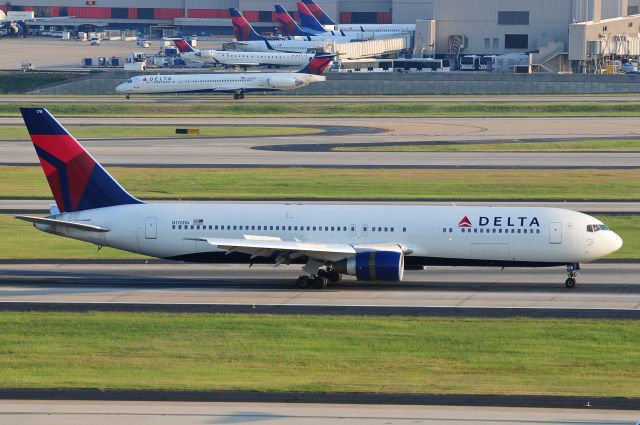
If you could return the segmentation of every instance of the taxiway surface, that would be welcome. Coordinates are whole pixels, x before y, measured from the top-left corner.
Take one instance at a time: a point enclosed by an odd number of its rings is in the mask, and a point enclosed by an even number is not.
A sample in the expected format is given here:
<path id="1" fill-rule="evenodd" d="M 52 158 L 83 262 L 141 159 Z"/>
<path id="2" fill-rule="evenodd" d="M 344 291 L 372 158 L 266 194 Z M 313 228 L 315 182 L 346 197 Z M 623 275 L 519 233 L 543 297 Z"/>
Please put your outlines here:
<path id="1" fill-rule="evenodd" d="M 146 118 L 67 118 L 62 120 L 63 124 L 174 124 L 181 127 L 202 124 L 255 124 L 356 126 L 382 128 L 386 131 L 374 134 L 316 135 L 249 138 L 137 139 L 110 140 L 84 139 L 81 141 L 102 164 L 181 166 L 214 165 L 222 166 L 268 166 L 379 167 L 383 166 L 414 167 L 507 168 L 640 167 L 640 153 L 636 152 L 376 152 L 343 152 L 327 150 L 326 144 L 352 145 L 378 143 L 406 143 L 431 141 L 466 142 L 508 141 L 562 139 L 637 138 L 640 134 L 640 124 L 637 118 L 463 118 L 448 119 L 428 118 L 260 118 L 191 118 L 178 120 Z M 0 141 L 0 156 L 3 164 L 38 164 L 31 143 L 16 141 Z M 0 124 L 23 124 L 20 118 L 1 118 Z"/>
<path id="2" fill-rule="evenodd" d="M 299 267 L 254 266 L 251 270 L 245 265 L 209 265 L 176 263 L 84 264 L 55 262 L 39 264 L 0 264 L 0 302 L 79 303 L 204 304 L 222 304 L 284 306 L 392 307 L 397 309 L 421 307 L 476 308 L 539 308 L 578 310 L 583 309 L 640 310 L 640 264 L 589 264 L 584 266 L 577 287 L 571 291 L 564 287 L 564 268 L 532 269 L 462 268 L 447 267 L 433 268 L 421 272 L 407 271 L 403 282 L 395 284 L 371 283 L 358 283 L 350 277 L 321 291 L 297 289 L 294 282 L 300 272 Z"/>
<path id="3" fill-rule="evenodd" d="M 279 425 L 314 425 L 318 424 L 389 425 L 419 424 L 440 425 L 459 423 L 474 425 L 502 423 L 523 425 L 580 424 L 599 424 L 634 425 L 640 418 L 640 411 L 520 408 L 445 406 L 363 405 L 256 403 L 209 403 L 161 402 L 77 401 L 2 400 L 0 404 L 0 423 L 28 425 L 81 424 L 110 425 L 116 422 L 120 425 L 215 424 L 261 423 Z"/>

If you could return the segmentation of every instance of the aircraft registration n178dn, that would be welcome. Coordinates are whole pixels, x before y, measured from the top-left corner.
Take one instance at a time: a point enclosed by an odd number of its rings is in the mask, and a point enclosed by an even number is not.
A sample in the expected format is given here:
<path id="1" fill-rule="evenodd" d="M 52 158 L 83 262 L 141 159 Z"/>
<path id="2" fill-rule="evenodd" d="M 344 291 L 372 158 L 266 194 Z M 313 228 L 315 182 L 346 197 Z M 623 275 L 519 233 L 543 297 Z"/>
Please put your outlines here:
<path id="1" fill-rule="evenodd" d="M 57 205 L 48 217 L 16 216 L 45 232 L 137 253 L 171 260 L 213 263 L 242 263 L 303 264 L 303 274 L 296 280 L 299 287 L 324 288 L 330 282 L 338 282 L 343 274 L 355 276 L 359 281 L 402 281 L 404 270 L 433 265 L 540 267 L 566 265 L 569 275 L 565 285 L 574 288 L 580 263 L 592 261 L 618 250 L 622 245 L 622 239 L 597 219 L 581 213 L 563 209 L 535 207 L 486 207 L 450 206 L 244 204 L 144 203 L 128 193 L 76 140 L 45 108 L 22 108 L 21 112 Z"/>

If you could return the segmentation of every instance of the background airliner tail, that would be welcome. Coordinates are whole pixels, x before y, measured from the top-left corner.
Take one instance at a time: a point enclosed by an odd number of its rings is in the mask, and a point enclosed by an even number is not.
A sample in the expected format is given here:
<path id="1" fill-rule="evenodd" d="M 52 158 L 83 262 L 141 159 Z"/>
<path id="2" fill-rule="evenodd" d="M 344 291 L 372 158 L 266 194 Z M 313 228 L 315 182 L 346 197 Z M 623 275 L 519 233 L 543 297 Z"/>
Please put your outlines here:
<path id="1" fill-rule="evenodd" d="M 282 5 L 276 5 L 275 8 L 278 25 L 283 36 L 289 37 L 294 36 L 304 36 L 308 38 L 310 34 L 302 30 Z"/>
<path id="2" fill-rule="evenodd" d="M 326 30 L 307 7 L 303 2 L 297 2 L 297 7 L 299 14 L 302 27 L 321 33 L 327 33 L 330 32 Z"/>
<path id="3" fill-rule="evenodd" d="M 333 59 L 336 55 L 329 53 L 317 53 L 306 66 L 298 72 L 301 73 L 320 75 L 322 75 L 327 68 L 331 63 Z"/>
<path id="4" fill-rule="evenodd" d="M 142 202 L 130 195 L 77 141 L 45 108 L 20 108 L 22 115 L 59 210 L 61 213 L 128 204 L 138 204 Z"/>
<path id="5" fill-rule="evenodd" d="M 263 36 L 258 34 L 246 19 L 240 12 L 237 8 L 229 8 L 230 13 L 233 26 L 233 30 L 237 41 L 251 41 L 268 40 Z"/>
<path id="6" fill-rule="evenodd" d="M 180 53 L 193 53 L 198 51 L 192 47 L 187 41 L 181 38 L 179 39 L 171 39 Z"/>
<path id="7" fill-rule="evenodd" d="M 334 21 L 312 0 L 301 0 L 313 14 L 322 25 L 332 25 L 337 26 L 335 25 L 339 25 Z"/>

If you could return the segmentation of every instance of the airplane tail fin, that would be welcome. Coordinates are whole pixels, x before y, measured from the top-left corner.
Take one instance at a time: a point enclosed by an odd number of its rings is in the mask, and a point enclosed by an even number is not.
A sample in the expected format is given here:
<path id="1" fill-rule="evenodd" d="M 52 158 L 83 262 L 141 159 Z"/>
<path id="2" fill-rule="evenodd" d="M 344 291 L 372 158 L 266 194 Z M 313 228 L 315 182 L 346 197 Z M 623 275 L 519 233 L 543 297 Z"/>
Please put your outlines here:
<path id="1" fill-rule="evenodd" d="M 303 69 L 300 70 L 299 73 L 313 74 L 318 75 L 322 75 L 329 66 L 333 60 L 336 55 L 335 54 L 321 53 L 316 53 L 316 54 Z"/>
<path id="2" fill-rule="evenodd" d="M 314 0 L 301 0 L 313 14 L 322 25 L 332 25 L 337 26 L 336 22 L 331 19 L 315 2 Z"/>
<path id="3" fill-rule="evenodd" d="M 192 47 L 186 40 L 179 38 L 181 39 L 172 39 L 173 42 L 180 53 L 190 53 L 197 52 L 197 50 Z"/>
<path id="4" fill-rule="evenodd" d="M 233 26 L 233 30 L 237 41 L 251 41 L 268 40 L 263 36 L 258 34 L 246 19 L 240 12 L 237 8 L 229 8 Z"/>
<path id="5" fill-rule="evenodd" d="M 307 28 L 322 33 L 329 33 L 316 18 L 313 14 L 307 7 L 303 2 L 297 2 L 297 7 L 299 14 L 302 27 Z"/>
<path id="6" fill-rule="evenodd" d="M 45 108 L 20 108 L 22 115 L 59 210 L 63 213 L 128 204 L 138 204 L 143 203 L 132 196 L 109 174 Z"/>
<path id="7" fill-rule="evenodd" d="M 301 29 L 295 21 L 285 9 L 282 5 L 275 5 L 276 14 L 276 18 L 282 35 L 287 37 L 294 36 L 302 36 L 309 37 L 309 34 Z"/>

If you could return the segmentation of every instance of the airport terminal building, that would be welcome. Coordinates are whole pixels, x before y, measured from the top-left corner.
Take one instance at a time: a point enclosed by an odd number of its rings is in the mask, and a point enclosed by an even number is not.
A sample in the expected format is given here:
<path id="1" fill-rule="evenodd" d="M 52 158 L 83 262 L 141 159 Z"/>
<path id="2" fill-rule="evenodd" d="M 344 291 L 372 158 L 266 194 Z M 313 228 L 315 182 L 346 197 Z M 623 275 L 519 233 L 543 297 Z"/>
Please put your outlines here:
<path id="1" fill-rule="evenodd" d="M 501 55 L 515 53 L 537 52 L 533 62 L 552 72 L 565 71 L 572 65 L 574 72 L 597 56 L 640 56 L 640 0 L 347 0 L 317 0 L 318 4 L 339 23 L 417 23 L 413 51 L 414 56 L 479 55 Z M 209 35 L 232 36 L 228 7 L 236 7 L 240 9 L 257 30 L 264 32 L 275 32 L 277 26 L 273 7 L 280 2 L 289 10 L 296 10 L 296 0 L 158 0 L 150 1 L 100 0 L 13 0 L 0 6 L 3 11 L 16 10 L 32 11 L 39 17 L 73 16 L 67 23 L 75 25 L 92 24 L 118 29 L 129 29 L 152 35 Z"/>

